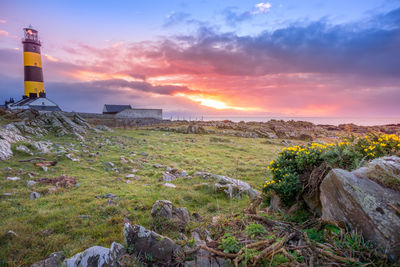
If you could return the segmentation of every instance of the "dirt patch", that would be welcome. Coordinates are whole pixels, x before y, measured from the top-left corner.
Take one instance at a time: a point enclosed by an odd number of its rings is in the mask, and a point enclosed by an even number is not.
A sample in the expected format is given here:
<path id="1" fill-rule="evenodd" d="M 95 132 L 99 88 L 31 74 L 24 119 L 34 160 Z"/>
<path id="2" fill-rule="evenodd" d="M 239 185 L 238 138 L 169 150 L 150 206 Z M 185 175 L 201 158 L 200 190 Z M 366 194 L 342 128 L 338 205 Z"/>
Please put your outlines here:
<path id="1" fill-rule="evenodd" d="M 60 177 L 54 178 L 43 178 L 35 179 L 36 182 L 44 184 L 51 184 L 56 186 L 57 187 L 72 187 L 76 185 L 77 184 L 77 180 L 75 177 L 71 177 L 67 175 L 61 175 Z"/>

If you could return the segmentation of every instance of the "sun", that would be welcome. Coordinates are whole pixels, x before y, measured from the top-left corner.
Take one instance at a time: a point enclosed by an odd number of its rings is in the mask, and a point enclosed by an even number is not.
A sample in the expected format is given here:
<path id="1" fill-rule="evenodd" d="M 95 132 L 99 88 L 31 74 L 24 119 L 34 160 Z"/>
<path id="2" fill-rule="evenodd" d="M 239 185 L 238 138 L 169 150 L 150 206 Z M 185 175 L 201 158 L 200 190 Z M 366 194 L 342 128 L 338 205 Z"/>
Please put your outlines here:
<path id="1" fill-rule="evenodd" d="M 237 110 L 244 111 L 259 110 L 255 108 L 242 107 L 232 106 L 222 101 L 209 98 L 206 97 L 202 95 L 201 96 L 195 95 L 189 95 L 182 93 L 178 93 L 177 96 L 182 96 L 198 103 L 203 106 L 209 107 L 220 110 L 227 109 Z"/>

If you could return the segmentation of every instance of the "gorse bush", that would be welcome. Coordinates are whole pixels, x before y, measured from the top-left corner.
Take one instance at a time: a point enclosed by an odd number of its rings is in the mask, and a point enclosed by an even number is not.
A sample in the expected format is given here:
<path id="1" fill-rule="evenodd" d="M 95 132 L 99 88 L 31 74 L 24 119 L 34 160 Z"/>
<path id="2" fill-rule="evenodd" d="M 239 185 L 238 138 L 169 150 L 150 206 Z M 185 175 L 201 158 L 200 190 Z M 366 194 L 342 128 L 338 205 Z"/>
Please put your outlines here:
<path id="1" fill-rule="evenodd" d="M 370 134 L 360 138 L 350 137 L 341 142 L 321 144 L 317 143 L 313 143 L 307 146 L 284 147 L 275 161 L 271 161 L 267 168 L 273 176 L 266 180 L 264 186 L 265 198 L 268 203 L 272 192 L 276 193 L 280 198 L 283 204 L 288 206 L 294 203 L 308 181 L 311 174 L 324 164 L 324 169 L 336 168 L 340 168 L 348 170 L 352 170 L 360 166 L 365 162 L 369 160 L 387 155 L 396 155 L 400 154 L 400 136 L 392 134 L 390 135 L 384 134 L 382 135 Z"/>

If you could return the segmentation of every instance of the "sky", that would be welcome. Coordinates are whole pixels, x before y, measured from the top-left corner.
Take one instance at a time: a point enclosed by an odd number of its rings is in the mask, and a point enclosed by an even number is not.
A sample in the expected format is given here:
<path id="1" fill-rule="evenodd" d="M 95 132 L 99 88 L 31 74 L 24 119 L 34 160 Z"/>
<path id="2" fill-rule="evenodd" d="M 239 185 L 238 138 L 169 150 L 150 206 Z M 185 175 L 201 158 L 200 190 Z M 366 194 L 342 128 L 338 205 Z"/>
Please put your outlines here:
<path id="1" fill-rule="evenodd" d="M 30 24 L 38 30 L 42 45 L 43 69 L 47 96 L 66 111 L 101 112 L 104 104 L 129 104 L 136 108 L 162 108 L 166 116 L 234 115 L 243 116 L 375 117 L 400 117 L 400 0 L 255 0 L 174 0 L 110 1 L 40 0 L 34 1 L 0 0 L 0 102 L 10 98 L 20 99 L 23 93 L 23 72 L 22 29 Z"/>

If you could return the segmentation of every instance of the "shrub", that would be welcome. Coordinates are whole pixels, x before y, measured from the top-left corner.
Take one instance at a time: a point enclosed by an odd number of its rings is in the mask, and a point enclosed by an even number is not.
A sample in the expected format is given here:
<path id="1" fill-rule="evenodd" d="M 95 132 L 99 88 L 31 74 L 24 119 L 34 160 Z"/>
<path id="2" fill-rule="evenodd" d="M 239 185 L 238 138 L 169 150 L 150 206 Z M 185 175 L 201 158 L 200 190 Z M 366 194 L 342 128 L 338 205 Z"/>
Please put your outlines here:
<path id="1" fill-rule="evenodd" d="M 233 236 L 229 233 L 226 233 L 222 239 L 219 247 L 221 250 L 222 248 L 225 253 L 238 253 L 241 248 L 241 246 L 235 236 Z"/>
<path id="2" fill-rule="evenodd" d="M 383 134 L 383 135 L 370 134 L 360 138 L 350 137 L 341 142 L 324 144 L 314 143 L 308 146 L 296 146 L 283 148 L 278 157 L 275 161 L 271 161 L 267 169 L 271 171 L 272 176 L 265 182 L 264 186 L 265 200 L 269 201 L 271 192 L 275 192 L 280 197 L 283 204 L 288 206 L 294 203 L 301 192 L 310 183 L 318 183 L 322 180 L 309 181 L 312 173 L 322 166 L 326 169 L 337 168 L 352 170 L 360 166 L 366 161 L 387 155 L 400 153 L 400 136 Z M 318 187 L 320 184 L 315 184 L 314 187 Z M 324 169 L 320 171 L 323 174 Z"/>
<path id="3" fill-rule="evenodd" d="M 253 238 L 257 236 L 260 236 L 266 233 L 267 232 L 263 225 L 254 223 L 250 223 L 246 228 L 246 232 L 250 235 L 251 238 Z"/>

